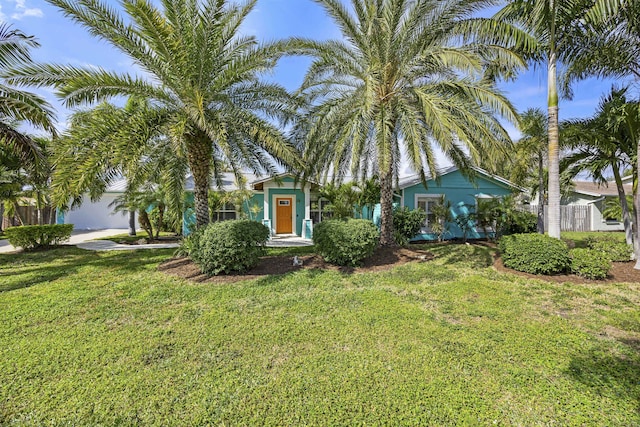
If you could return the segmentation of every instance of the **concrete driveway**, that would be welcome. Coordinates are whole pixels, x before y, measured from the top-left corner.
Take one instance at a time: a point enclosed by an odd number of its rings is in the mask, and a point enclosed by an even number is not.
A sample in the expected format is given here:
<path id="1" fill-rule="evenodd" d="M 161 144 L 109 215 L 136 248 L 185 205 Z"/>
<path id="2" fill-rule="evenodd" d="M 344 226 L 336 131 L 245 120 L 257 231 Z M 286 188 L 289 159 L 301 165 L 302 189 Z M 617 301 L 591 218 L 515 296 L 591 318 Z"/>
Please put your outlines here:
<path id="1" fill-rule="evenodd" d="M 128 229 L 106 229 L 102 230 L 75 230 L 73 231 L 69 241 L 64 244 L 75 245 L 92 240 L 120 234 L 124 234 L 128 233 Z M 17 249 L 10 245 L 6 239 L 4 240 L 0 240 L 0 253 L 6 253 L 13 252 Z"/>

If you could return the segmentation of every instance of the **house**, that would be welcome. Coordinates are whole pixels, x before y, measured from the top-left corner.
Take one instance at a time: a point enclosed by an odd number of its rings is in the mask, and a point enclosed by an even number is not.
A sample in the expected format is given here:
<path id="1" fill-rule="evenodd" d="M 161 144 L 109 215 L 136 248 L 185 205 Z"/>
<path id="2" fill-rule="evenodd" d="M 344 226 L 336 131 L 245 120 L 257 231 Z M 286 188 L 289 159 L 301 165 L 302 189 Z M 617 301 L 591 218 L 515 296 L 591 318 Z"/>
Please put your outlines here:
<path id="1" fill-rule="evenodd" d="M 275 177 L 263 178 L 247 175 L 247 188 L 253 193 L 243 205 L 241 212 L 237 212 L 233 204 L 227 203 L 214 213 L 214 219 L 234 219 L 241 216 L 261 222 L 270 228 L 273 235 L 296 235 L 306 238 L 311 238 L 314 225 L 330 215 L 325 208 L 328 202 L 319 196 L 320 186 L 315 183 L 297 184 L 294 177 L 288 174 L 282 174 Z M 432 218 L 431 209 L 434 203 L 440 203 L 443 199 L 450 202 L 453 217 L 471 213 L 479 199 L 493 198 L 521 192 L 519 188 L 505 179 L 492 175 L 481 169 L 474 169 L 474 178 L 471 182 L 454 166 L 439 172 L 439 179 L 428 177 L 426 189 L 418 176 L 412 176 L 401 179 L 394 197 L 396 205 L 426 210 L 427 219 L 423 228 L 414 240 L 434 240 L 438 237 L 432 232 L 429 222 Z M 188 234 L 190 225 L 196 223 L 193 208 L 187 208 L 184 215 L 184 232 Z M 222 189 L 227 192 L 237 190 L 232 175 L 228 174 L 222 178 Z M 464 235 L 456 224 L 450 224 L 446 238 L 460 238 Z M 473 226 L 466 237 L 471 238 L 485 237 L 483 232 Z M 188 200 L 193 203 L 193 180 L 187 180 L 187 189 L 190 193 Z M 373 221 L 379 223 L 380 210 L 378 206 L 373 213 Z M 365 211 L 364 217 L 369 217 Z"/>
<path id="2" fill-rule="evenodd" d="M 331 216 L 327 209 L 328 201 L 320 197 L 321 186 L 315 182 L 298 183 L 293 175 L 285 173 L 270 177 L 261 177 L 250 174 L 244 174 L 245 182 L 243 187 L 238 186 L 233 173 L 223 173 L 220 182 L 213 185 L 211 192 L 228 197 L 221 197 L 213 214 L 213 221 L 246 218 L 261 222 L 271 229 L 272 235 L 295 235 L 305 238 L 312 238 L 313 225 Z M 411 176 L 401 179 L 394 195 L 395 204 L 413 209 L 424 209 L 427 214 L 427 220 L 415 240 L 433 240 L 437 238 L 428 222 L 433 219 L 431 208 L 443 199 L 451 203 L 451 212 L 454 217 L 470 213 L 479 199 L 493 198 L 521 192 L 519 188 L 508 181 L 480 169 L 474 169 L 474 177 L 471 181 L 454 166 L 440 172 L 438 180 L 427 176 L 426 189 L 418 176 Z M 73 223 L 77 229 L 128 228 L 128 218 L 126 214 L 113 214 L 113 208 L 108 205 L 127 188 L 123 179 L 111 185 L 101 200 L 96 202 L 86 201 L 78 208 L 64 214 L 64 223 Z M 183 232 L 187 236 L 195 223 L 193 203 L 194 184 L 192 177 L 188 175 L 185 186 L 186 195 L 183 216 Z M 444 238 L 462 238 L 462 230 L 453 222 Z M 484 237 L 482 230 L 472 227 L 466 237 L 471 238 Z M 371 215 L 365 211 L 363 217 L 373 217 L 374 222 L 379 222 L 379 205 Z M 234 193 L 240 196 L 233 199 Z"/>
<path id="3" fill-rule="evenodd" d="M 568 196 L 563 197 L 561 201 L 561 230 L 566 231 L 623 231 L 624 227 L 623 223 L 615 218 L 607 218 L 604 213 L 606 202 L 612 200 L 618 200 L 618 194 L 616 185 L 613 181 L 602 184 L 595 183 L 591 181 L 573 181 L 574 187 Z M 630 181 L 623 184 L 626 195 L 632 195 L 632 182 Z M 628 207 L 632 210 L 632 205 Z"/>
<path id="4" fill-rule="evenodd" d="M 451 213 L 454 219 L 461 215 L 467 215 L 474 211 L 480 199 L 501 198 L 508 195 L 522 193 L 521 189 L 505 179 L 491 174 L 479 168 L 475 168 L 472 180 L 468 179 L 457 167 L 453 166 L 439 172 L 437 180 L 432 177 L 427 177 L 426 189 L 418 175 L 401 179 L 399 185 L 400 205 L 413 209 L 421 209 L 427 212 L 427 217 L 424 227 L 413 240 L 434 240 L 438 237 L 431 231 L 430 221 L 434 221 L 431 209 L 435 204 L 440 203 L 443 199 L 451 204 Z M 463 232 L 455 222 L 450 224 L 444 238 L 463 238 Z M 472 226 L 466 236 L 471 239 L 485 237 L 483 232 L 480 228 Z"/>
<path id="5" fill-rule="evenodd" d="M 242 216 L 262 223 L 269 227 L 273 235 L 296 235 L 305 238 L 311 238 L 312 232 L 312 224 L 321 220 L 323 211 L 326 201 L 320 201 L 319 192 L 320 188 L 319 184 L 308 182 L 304 184 L 297 182 L 294 176 L 290 174 L 285 173 L 272 177 L 263 178 L 248 174 L 244 176 L 249 197 L 243 201 L 241 210 L 237 211 L 238 204 L 229 202 L 223 203 L 213 214 L 213 220 L 219 220 L 236 219 Z M 187 196 L 186 201 L 187 206 L 183 215 L 183 234 L 188 235 L 195 221 L 195 213 L 193 209 L 193 191 L 194 187 L 192 177 L 188 177 L 186 185 Z M 240 190 L 232 173 L 224 173 L 219 186 L 214 187 L 211 191 L 222 191 L 229 193 Z"/>

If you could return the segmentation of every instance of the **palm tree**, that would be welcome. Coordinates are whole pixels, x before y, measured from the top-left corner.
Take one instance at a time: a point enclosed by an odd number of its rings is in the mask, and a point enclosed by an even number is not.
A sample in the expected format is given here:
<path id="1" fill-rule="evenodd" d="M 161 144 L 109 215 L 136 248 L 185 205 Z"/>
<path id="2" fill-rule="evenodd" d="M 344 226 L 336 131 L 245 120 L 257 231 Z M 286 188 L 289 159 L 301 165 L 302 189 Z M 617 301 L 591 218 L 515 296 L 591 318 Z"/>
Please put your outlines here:
<path id="1" fill-rule="evenodd" d="M 640 45 L 640 2 L 633 0 L 597 0 L 587 15 L 588 21 L 594 24 L 598 37 L 592 39 L 591 43 L 576 44 L 571 52 L 572 60 L 572 65 L 567 71 L 566 81 L 569 82 L 591 76 L 629 78 L 640 80 L 640 57 L 637 50 Z M 634 197 L 635 224 L 640 224 L 640 187 L 638 183 L 640 179 L 640 134 L 635 134 Z M 635 269 L 640 269 L 640 227 L 636 227 L 636 232 L 634 242 L 636 261 Z M 622 113 L 621 120 L 640 120 L 640 117 L 632 117 L 633 114 L 638 114 L 636 107 L 629 105 Z"/>
<path id="2" fill-rule="evenodd" d="M 580 42 L 583 25 L 582 20 L 592 2 L 591 0 L 512 0 L 501 10 L 496 14 L 495 18 L 503 21 L 521 25 L 525 29 L 540 42 L 540 50 L 530 57 L 532 61 L 546 63 L 547 69 L 548 95 L 548 167 L 549 173 L 548 196 L 549 211 L 548 232 L 551 237 L 560 238 L 560 208 L 559 135 L 559 115 L 557 81 L 557 70 L 559 61 L 567 62 L 569 58 L 566 54 L 573 43 Z"/>
<path id="3" fill-rule="evenodd" d="M 67 209 L 69 204 L 78 205 L 86 194 L 93 200 L 99 199 L 110 183 L 124 176 L 127 180 L 128 193 L 140 193 L 147 187 L 153 193 L 161 186 L 171 217 L 181 218 L 184 185 L 188 166 L 185 156 L 173 151 L 172 140 L 163 134 L 167 111 L 151 107 L 147 102 L 131 97 L 124 108 L 104 103 L 92 109 L 77 112 L 71 116 L 71 126 L 58 141 L 55 152 L 56 169 L 53 178 L 53 199 L 57 207 Z M 135 230 L 129 230 L 132 235 Z"/>
<path id="4" fill-rule="evenodd" d="M 55 135 L 54 120 L 54 115 L 49 104 L 42 98 L 32 93 L 24 91 L 12 86 L 6 81 L 0 81 L 0 141 L 22 155 L 23 160 L 34 161 L 40 156 L 38 144 L 29 136 L 16 129 L 18 123 L 26 122 L 37 129 L 41 129 Z M 32 61 L 29 49 L 40 46 L 35 39 L 4 23 L 0 23 L 0 74 L 5 80 L 11 76 L 10 68 L 30 65 Z"/>
<path id="5" fill-rule="evenodd" d="M 535 176 L 538 199 L 537 228 L 538 233 L 544 234 L 544 210 L 546 190 L 546 181 L 545 158 L 547 153 L 548 143 L 548 123 L 547 116 L 539 109 L 532 108 L 525 111 L 521 116 L 520 130 L 523 135 L 516 144 L 515 156 L 511 156 L 510 166 L 511 172 L 511 180 L 517 184 L 521 185 L 528 181 L 533 172 L 534 177 Z M 534 162 L 532 165 L 532 158 Z"/>
<path id="6" fill-rule="evenodd" d="M 304 43 L 303 51 L 315 58 L 300 89 L 309 104 L 308 119 L 297 130 L 308 168 L 306 174 L 317 178 L 332 170 L 334 179 L 339 181 L 349 172 L 358 180 L 374 174 L 379 176 L 381 191 L 381 245 L 393 245 L 392 198 L 403 148 L 412 167 L 426 183 L 425 167 L 435 176 L 438 170 L 434 148 L 438 148 L 463 170 L 468 172 L 472 163 L 486 156 L 490 158 L 510 144 L 509 136 L 495 117 L 495 112 L 513 122 L 517 121 L 516 114 L 510 103 L 497 90 L 494 84 L 496 74 L 524 65 L 520 58 L 504 47 L 506 40 L 517 31 L 508 26 L 485 19 L 473 18 L 475 11 L 493 2 L 481 0 L 428 0 L 420 1 L 398 0 L 351 0 L 351 10 L 338 0 L 317 0 L 334 20 L 344 35 L 343 40 Z"/>
<path id="7" fill-rule="evenodd" d="M 241 5 L 225 0 L 162 0 L 160 8 L 151 0 L 121 1 L 121 11 L 102 0 L 49 0 L 67 16 L 84 27 L 91 33 L 130 57 L 146 77 L 119 74 L 102 69 L 81 69 L 69 66 L 41 65 L 20 68 L 14 81 L 32 85 L 55 86 L 67 106 L 76 106 L 119 96 L 137 96 L 165 110 L 168 135 L 173 144 L 173 152 L 186 157 L 195 182 L 195 202 L 197 227 L 209 223 L 207 198 L 212 176 L 220 183 L 221 163 L 227 163 L 238 176 L 245 166 L 257 173 L 265 172 L 276 174 L 279 164 L 295 165 L 298 155 L 274 120 L 286 121 L 295 111 L 289 106 L 293 99 L 282 86 L 261 82 L 258 75 L 273 68 L 287 44 L 283 42 L 258 44 L 254 37 L 241 36 L 238 29 L 257 1 L 251 0 Z"/>
<path id="8" fill-rule="evenodd" d="M 627 101 L 626 96 L 627 89 L 612 89 L 611 93 L 602 99 L 594 117 L 589 119 L 570 121 L 563 123 L 563 135 L 565 141 L 574 151 L 562 161 L 562 170 L 566 169 L 571 177 L 575 177 L 579 172 L 587 171 L 597 183 L 604 184 L 608 181 L 604 174 L 611 169 L 617 189 L 627 243 L 633 244 L 632 221 L 622 180 L 621 171 L 631 166 L 636 144 L 635 136 L 640 132 L 640 117 L 630 114 L 625 114 L 625 110 L 633 108 L 634 104 Z"/>

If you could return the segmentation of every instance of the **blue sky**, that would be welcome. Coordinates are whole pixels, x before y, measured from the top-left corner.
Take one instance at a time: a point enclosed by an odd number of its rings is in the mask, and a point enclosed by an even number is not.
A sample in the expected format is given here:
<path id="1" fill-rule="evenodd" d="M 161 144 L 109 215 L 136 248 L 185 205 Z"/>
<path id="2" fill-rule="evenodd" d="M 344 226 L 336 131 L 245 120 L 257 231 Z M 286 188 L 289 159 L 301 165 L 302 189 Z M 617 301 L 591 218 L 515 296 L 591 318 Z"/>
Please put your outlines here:
<path id="1" fill-rule="evenodd" d="M 64 17 L 60 11 L 42 0 L 0 0 L 0 19 L 27 33 L 36 37 L 42 46 L 33 53 L 37 61 L 62 63 L 78 66 L 100 66 L 113 71 L 123 72 L 133 70 L 131 61 L 105 43 L 90 36 L 86 30 Z M 318 4 L 310 0 L 258 0 L 257 5 L 244 24 L 243 31 L 256 36 L 262 40 L 270 40 L 292 36 L 298 36 L 322 40 L 340 37 L 340 33 Z M 515 82 L 503 83 L 499 86 L 520 111 L 534 106 L 546 110 L 546 69 L 535 70 L 524 72 Z M 592 116 L 601 96 L 609 91 L 613 82 L 591 79 L 574 86 L 574 100 L 562 100 L 560 106 L 560 119 Z M 285 58 L 270 77 L 292 90 L 300 84 L 309 60 L 302 58 Z M 64 127 L 68 111 L 62 107 L 49 90 L 39 91 L 46 96 L 59 111 L 59 126 Z M 510 126 L 506 126 L 516 139 L 520 134 Z"/>

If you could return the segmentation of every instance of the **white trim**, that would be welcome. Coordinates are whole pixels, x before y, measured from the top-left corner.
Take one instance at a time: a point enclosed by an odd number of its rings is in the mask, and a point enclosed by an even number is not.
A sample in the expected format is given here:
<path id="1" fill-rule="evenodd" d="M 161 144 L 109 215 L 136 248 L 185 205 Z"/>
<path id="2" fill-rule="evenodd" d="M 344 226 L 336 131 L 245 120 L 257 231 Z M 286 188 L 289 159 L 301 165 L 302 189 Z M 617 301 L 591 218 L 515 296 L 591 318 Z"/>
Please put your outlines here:
<path id="1" fill-rule="evenodd" d="M 310 218 L 311 214 L 311 195 L 310 186 L 306 185 L 303 190 L 305 199 L 305 219 L 306 219 Z"/>
<path id="2" fill-rule="evenodd" d="M 446 194 L 424 193 L 416 193 L 414 196 L 414 209 L 419 209 L 418 204 L 418 199 L 421 198 L 432 199 L 436 199 L 443 200 Z M 428 215 L 426 219 L 425 217 L 425 222 L 419 233 L 421 234 L 425 234 L 432 233 L 428 222 Z M 427 215 L 430 213 L 426 211 Z"/>
<path id="3" fill-rule="evenodd" d="M 274 217 L 272 221 L 273 231 L 274 229 L 274 234 L 277 234 L 277 206 L 276 199 L 280 198 L 281 200 L 286 198 L 291 199 L 292 217 L 292 233 L 297 235 L 296 218 L 297 220 L 296 195 L 294 194 L 272 194 L 272 206 L 274 206 L 276 210 L 274 213 Z"/>

